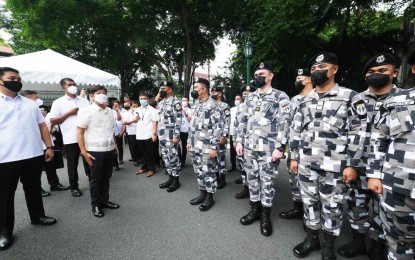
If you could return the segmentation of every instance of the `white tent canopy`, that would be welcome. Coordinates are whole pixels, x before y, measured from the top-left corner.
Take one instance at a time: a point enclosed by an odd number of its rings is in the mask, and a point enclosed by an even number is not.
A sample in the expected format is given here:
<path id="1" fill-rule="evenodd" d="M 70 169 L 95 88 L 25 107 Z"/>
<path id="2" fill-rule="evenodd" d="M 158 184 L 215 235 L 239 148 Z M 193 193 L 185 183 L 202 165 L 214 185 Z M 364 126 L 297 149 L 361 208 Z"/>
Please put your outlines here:
<path id="1" fill-rule="evenodd" d="M 43 83 L 58 84 L 62 78 L 72 78 L 76 83 L 84 85 L 90 85 L 97 84 L 107 86 L 113 86 L 120 89 L 120 80 L 118 76 L 106 72 L 75 60 L 49 49 L 46 50 L 4 58 L 0 58 L 0 67 L 11 67 L 17 69 L 20 73 L 23 83 Z"/>

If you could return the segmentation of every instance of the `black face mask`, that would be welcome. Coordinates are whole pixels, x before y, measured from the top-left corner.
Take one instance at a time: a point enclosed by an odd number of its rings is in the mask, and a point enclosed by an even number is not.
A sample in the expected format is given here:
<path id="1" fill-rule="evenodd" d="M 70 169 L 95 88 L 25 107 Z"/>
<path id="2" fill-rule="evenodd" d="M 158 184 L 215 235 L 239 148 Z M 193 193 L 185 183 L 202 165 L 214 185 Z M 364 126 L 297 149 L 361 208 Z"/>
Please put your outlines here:
<path id="1" fill-rule="evenodd" d="M 266 85 L 265 77 L 263 76 L 257 76 L 256 78 L 255 76 L 255 81 L 256 87 L 260 88 Z"/>
<path id="2" fill-rule="evenodd" d="M 158 104 L 157 101 L 153 100 L 149 102 L 149 105 L 155 108 L 157 105 Z"/>
<path id="3" fill-rule="evenodd" d="M 3 81 L 3 83 L 4 87 L 8 89 L 13 92 L 19 92 L 22 88 L 22 83 L 18 81 Z"/>
<path id="4" fill-rule="evenodd" d="M 371 86 L 377 89 L 380 89 L 386 86 L 390 81 L 389 75 L 376 73 L 366 77 L 366 83 Z"/>
<path id="5" fill-rule="evenodd" d="M 211 95 L 211 98 L 215 100 L 216 102 L 218 98 L 218 95 Z"/>
<path id="6" fill-rule="evenodd" d="M 198 92 L 196 90 L 192 90 L 190 94 L 192 95 L 190 96 L 194 99 L 197 99 L 199 96 Z"/>
<path id="7" fill-rule="evenodd" d="M 295 87 L 297 91 L 302 92 L 303 88 L 304 90 L 305 85 L 303 85 L 301 80 L 299 80 L 295 82 Z"/>
<path id="8" fill-rule="evenodd" d="M 311 74 L 311 79 L 313 83 L 317 86 L 323 85 L 329 78 L 327 76 L 328 71 L 327 69 L 325 70 L 317 70 Z"/>
<path id="9" fill-rule="evenodd" d="M 160 94 L 160 98 L 165 98 L 167 95 L 167 91 L 166 90 L 162 90 L 158 93 Z"/>
<path id="10" fill-rule="evenodd" d="M 128 110 L 129 108 L 130 110 L 130 106 L 124 106 L 124 108 Z"/>

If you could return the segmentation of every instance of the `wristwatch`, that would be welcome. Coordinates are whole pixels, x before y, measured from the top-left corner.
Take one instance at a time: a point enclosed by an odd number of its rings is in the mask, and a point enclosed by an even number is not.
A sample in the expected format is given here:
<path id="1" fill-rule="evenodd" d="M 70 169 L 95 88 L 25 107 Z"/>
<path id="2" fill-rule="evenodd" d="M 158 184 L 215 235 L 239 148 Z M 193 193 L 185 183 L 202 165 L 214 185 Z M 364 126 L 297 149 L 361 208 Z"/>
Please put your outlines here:
<path id="1" fill-rule="evenodd" d="M 52 149 L 53 151 L 53 147 L 46 147 L 46 151 L 48 149 Z"/>

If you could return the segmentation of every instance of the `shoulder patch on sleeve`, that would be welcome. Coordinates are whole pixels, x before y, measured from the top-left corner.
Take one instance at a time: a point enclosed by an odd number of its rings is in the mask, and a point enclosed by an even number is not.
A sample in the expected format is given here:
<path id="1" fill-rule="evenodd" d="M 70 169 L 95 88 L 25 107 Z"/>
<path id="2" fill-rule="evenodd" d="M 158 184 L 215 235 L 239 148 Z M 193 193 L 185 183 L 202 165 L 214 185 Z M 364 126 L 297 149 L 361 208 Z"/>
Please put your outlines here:
<path id="1" fill-rule="evenodd" d="M 227 117 L 228 116 L 230 115 L 230 111 L 227 107 L 224 111 L 224 113 Z"/>
<path id="2" fill-rule="evenodd" d="M 363 116 L 365 117 L 367 113 L 366 105 L 364 101 L 363 100 L 359 100 L 354 103 L 353 102 L 353 106 L 356 111 L 356 112 L 359 116 Z"/>

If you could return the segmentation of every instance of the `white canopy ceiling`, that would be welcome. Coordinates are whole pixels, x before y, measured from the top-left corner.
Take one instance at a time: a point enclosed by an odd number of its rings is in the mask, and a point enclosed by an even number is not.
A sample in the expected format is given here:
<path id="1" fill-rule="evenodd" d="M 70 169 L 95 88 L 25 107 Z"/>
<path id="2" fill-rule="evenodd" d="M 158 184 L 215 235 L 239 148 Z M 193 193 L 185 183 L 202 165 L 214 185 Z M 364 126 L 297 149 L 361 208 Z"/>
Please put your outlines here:
<path id="1" fill-rule="evenodd" d="M 75 60 L 49 49 L 47 50 L 31 53 L 9 57 L 0 59 L 0 67 L 11 67 L 16 69 L 19 71 L 22 78 L 22 82 L 39 83 L 48 83 L 57 84 L 63 78 L 72 78 L 76 83 L 85 85 L 94 84 L 109 86 L 114 86 L 120 89 L 120 80 L 118 76 L 106 72 Z"/>

